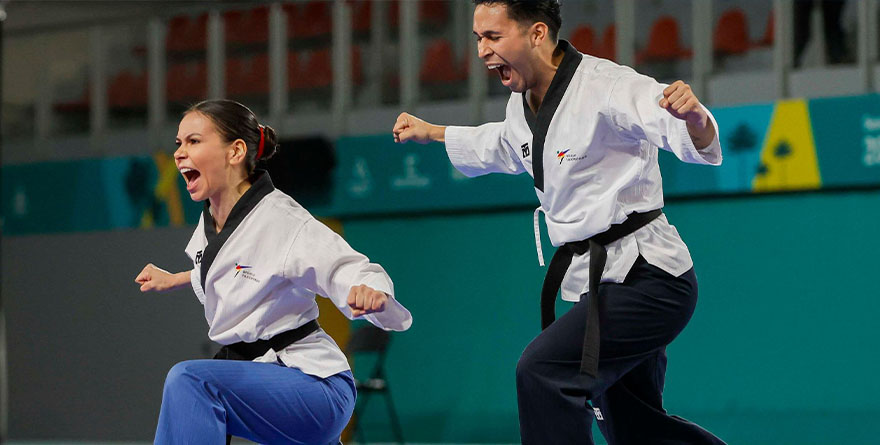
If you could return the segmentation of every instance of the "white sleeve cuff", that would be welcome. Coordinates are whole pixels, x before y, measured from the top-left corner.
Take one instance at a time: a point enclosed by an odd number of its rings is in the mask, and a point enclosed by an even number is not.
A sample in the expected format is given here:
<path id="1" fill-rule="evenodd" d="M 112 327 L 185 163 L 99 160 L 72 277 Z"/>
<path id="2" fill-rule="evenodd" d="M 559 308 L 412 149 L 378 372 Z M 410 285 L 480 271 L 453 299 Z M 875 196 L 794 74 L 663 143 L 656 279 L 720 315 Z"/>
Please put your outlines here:
<path id="1" fill-rule="evenodd" d="M 205 303 L 205 297 L 204 292 L 201 285 L 200 278 L 200 274 L 198 269 L 193 268 L 190 273 L 190 279 L 193 290 L 197 298 L 202 305 L 206 304 Z"/>
<path id="2" fill-rule="evenodd" d="M 473 177 L 481 175 L 485 173 L 482 169 L 476 168 L 480 163 L 474 152 L 466 147 L 466 142 L 473 138 L 469 138 L 467 132 L 472 129 L 468 127 L 447 126 L 444 135 L 446 152 L 450 161 L 457 170 L 468 177 Z"/>
<path id="3" fill-rule="evenodd" d="M 713 141 L 707 146 L 701 149 L 697 149 L 692 140 L 685 121 L 680 121 L 680 135 L 684 149 L 685 147 L 684 161 L 692 163 L 717 166 L 722 163 L 722 154 L 719 135 L 720 131 L 717 122 L 711 112 L 703 106 L 708 116 L 711 123 L 715 129 L 715 135 Z"/>

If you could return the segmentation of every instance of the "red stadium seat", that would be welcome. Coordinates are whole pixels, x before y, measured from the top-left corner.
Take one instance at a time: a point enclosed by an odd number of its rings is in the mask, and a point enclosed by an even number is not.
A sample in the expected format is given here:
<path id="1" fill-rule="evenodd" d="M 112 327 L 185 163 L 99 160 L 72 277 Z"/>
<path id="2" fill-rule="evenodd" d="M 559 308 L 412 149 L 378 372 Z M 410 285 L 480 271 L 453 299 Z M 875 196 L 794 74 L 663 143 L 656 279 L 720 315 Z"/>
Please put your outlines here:
<path id="1" fill-rule="evenodd" d="M 203 99 L 206 95 L 207 91 L 207 71 L 205 61 L 197 61 L 199 62 L 181 63 L 177 63 L 169 66 L 166 75 L 166 87 L 167 97 L 170 102 L 183 102 Z"/>
<path id="2" fill-rule="evenodd" d="M 228 95 L 238 97 L 245 96 L 262 95 L 268 94 L 269 90 L 268 67 L 268 56 L 264 53 L 250 58 L 233 58 L 227 60 L 226 71 L 226 82 Z"/>
<path id="3" fill-rule="evenodd" d="M 356 0 L 350 2 L 352 13 L 352 21 L 353 31 L 359 33 L 368 32 L 371 26 L 371 17 L 373 0 Z"/>
<path id="4" fill-rule="evenodd" d="M 758 47 L 762 47 L 771 46 L 774 44 L 775 28 L 775 20 L 774 15 L 771 10 L 771 13 L 769 14 L 767 23 L 763 37 L 758 41 L 753 44 L 753 46 Z"/>
<path id="5" fill-rule="evenodd" d="M 207 36 L 207 22 L 208 18 L 207 14 L 202 14 L 194 18 L 185 15 L 174 17 L 169 21 L 166 43 L 166 49 L 172 52 L 195 51 L 202 51 L 206 48 Z"/>
<path id="6" fill-rule="evenodd" d="M 329 87 L 332 83 L 333 74 L 330 49 L 326 48 L 312 52 L 305 67 L 303 74 L 305 86 L 309 88 L 322 88 Z"/>
<path id="7" fill-rule="evenodd" d="M 681 46 L 679 35 L 679 27 L 677 22 L 673 16 L 662 16 L 655 21 L 651 29 L 647 46 L 636 55 L 637 65 L 645 62 L 672 61 L 689 57 L 693 54 L 690 50 Z"/>
<path id="8" fill-rule="evenodd" d="M 595 51 L 594 56 L 614 61 L 616 58 L 616 28 L 614 24 L 607 26 L 603 34 L 603 38 L 602 42 Z"/>
<path id="9" fill-rule="evenodd" d="M 714 32 L 714 49 L 715 53 L 720 55 L 741 54 L 749 50 L 749 44 L 747 23 L 745 14 L 740 8 L 733 8 L 724 12 L 719 19 Z"/>
<path id="10" fill-rule="evenodd" d="M 134 74 L 127 70 L 123 70 L 111 79 L 108 85 L 108 105 L 112 108 L 139 108 L 145 106 L 147 102 L 147 95 L 148 81 L 146 73 Z"/>
<path id="11" fill-rule="evenodd" d="M 445 0 L 423 0 L 419 2 L 419 8 L 418 15 L 420 24 L 437 28 L 441 28 L 447 24 L 449 17 L 449 1 Z"/>
<path id="12" fill-rule="evenodd" d="M 288 36 L 295 38 L 308 38 L 324 36 L 330 34 L 332 30 L 332 21 L 330 3 L 325 0 L 314 0 L 307 3 L 298 10 L 288 7 Z"/>
<path id="13" fill-rule="evenodd" d="M 357 46 L 352 47 L 351 59 L 352 77 L 352 81 L 354 85 L 362 85 L 364 81 L 364 75 L 361 48 Z"/>
<path id="14" fill-rule="evenodd" d="M 437 38 L 430 42 L 425 51 L 423 60 L 420 71 L 420 79 L 422 83 L 429 84 L 438 84 L 454 82 L 465 79 L 465 73 L 459 69 L 453 53 L 452 47 L 449 41 L 443 38 Z"/>
<path id="15" fill-rule="evenodd" d="M 571 44 L 582 53 L 594 55 L 594 42 L 595 38 L 593 29 L 588 25 L 581 25 L 576 28 L 569 39 Z"/>
<path id="16" fill-rule="evenodd" d="M 287 68 L 288 90 L 294 90 L 301 89 L 307 87 L 300 64 L 300 58 L 299 53 L 292 51 L 288 51 L 287 58 Z"/>

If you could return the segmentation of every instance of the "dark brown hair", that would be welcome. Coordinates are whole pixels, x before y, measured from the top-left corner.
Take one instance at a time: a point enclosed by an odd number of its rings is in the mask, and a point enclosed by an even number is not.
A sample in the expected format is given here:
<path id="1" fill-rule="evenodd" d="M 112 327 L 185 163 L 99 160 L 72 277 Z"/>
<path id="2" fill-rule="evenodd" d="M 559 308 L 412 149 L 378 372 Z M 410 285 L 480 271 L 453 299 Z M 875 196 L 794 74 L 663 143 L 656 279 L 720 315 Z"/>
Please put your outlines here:
<path id="1" fill-rule="evenodd" d="M 562 24 L 560 9 L 560 5 L 558 0 L 474 0 L 474 5 L 484 5 L 491 6 L 496 4 L 505 5 L 509 18 L 527 27 L 539 22 L 545 23 L 548 27 L 551 37 L 554 42 L 558 40 L 558 34 Z"/>
<path id="2" fill-rule="evenodd" d="M 249 108 L 238 102 L 224 99 L 203 101 L 191 106 L 184 114 L 192 112 L 197 112 L 206 116 L 214 123 L 220 135 L 227 143 L 240 139 L 244 141 L 247 147 L 247 153 L 245 159 L 246 172 L 250 175 L 254 171 L 257 162 L 268 159 L 276 153 L 278 145 L 276 132 L 271 127 L 259 125 L 255 115 Z M 262 126 L 263 152 L 258 158 L 258 154 Z"/>

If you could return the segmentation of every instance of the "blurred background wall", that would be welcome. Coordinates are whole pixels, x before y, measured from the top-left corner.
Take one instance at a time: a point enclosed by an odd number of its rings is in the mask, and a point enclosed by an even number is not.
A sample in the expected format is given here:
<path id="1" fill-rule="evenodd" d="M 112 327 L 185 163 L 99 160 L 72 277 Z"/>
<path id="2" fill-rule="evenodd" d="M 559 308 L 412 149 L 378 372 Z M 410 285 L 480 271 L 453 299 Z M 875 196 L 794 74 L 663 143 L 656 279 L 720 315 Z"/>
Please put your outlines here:
<path id="1" fill-rule="evenodd" d="M 276 184 L 334 226 L 355 247 L 386 267 L 415 321 L 411 331 L 394 335 L 386 371 L 408 443 L 516 443 L 518 436 L 513 371 L 521 350 L 538 332 L 538 294 L 544 271 L 536 263 L 531 220 L 536 201 L 529 178 L 495 175 L 467 180 L 450 167 L 440 144 L 395 146 L 388 133 L 398 112 L 410 111 L 437 123 L 472 124 L 501 119 L 508 92 L 475 59 L 468 1 L 313 1 L 269 3 L 201 2 L 4 2 L 2 77 L 2 282 L 0 288 L 6 330 L 5 437 L 16 441 L 151 441 L 165 373 L 176 361 L 212 355 L 201 308 L 188 290 L 142 296 L 132 279 L 148 261 L 173 271 L 188 267 L 183 251 L 202 207 L 189 201 L 171 157 L 178 115 L 190 103 L 207 97 L 228 97 L 244 102 L 282 135 L 282 151 L 268 166 Z M 668 82 L 683 77 L 717 116 L 726 160 L 720 168 L 685 165 L 661 152 L 667 215 L 690 247 L 700 282 L 700 301 L 693 321 L 669 350 L 666 409 L 702 424 L 731 443 L 873 443 L 880 430 L 871 420 L 880 414 L 876 320 L 880 314 L 876 222 L 880 214 L 880 105 L 876 0 L 842 0 L 824 10 L 798 1 L 572 0 L 563 2 L 563 35 L 584 52 L 613 59 Z M 359 417 L 368 440 L 389 442 L 393 437 L 381 398 Z M 351 330 L 347 322 L 322 319 L 342 344 Z M 553 254 L 545 234 L 545 258 Z"/>

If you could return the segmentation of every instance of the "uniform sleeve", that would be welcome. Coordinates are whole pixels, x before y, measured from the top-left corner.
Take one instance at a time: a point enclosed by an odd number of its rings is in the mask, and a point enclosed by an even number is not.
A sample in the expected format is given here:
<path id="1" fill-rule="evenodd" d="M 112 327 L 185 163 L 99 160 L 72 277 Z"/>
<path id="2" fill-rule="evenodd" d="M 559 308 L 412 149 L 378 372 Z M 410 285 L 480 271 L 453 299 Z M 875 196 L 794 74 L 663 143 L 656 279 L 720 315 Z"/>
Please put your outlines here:
<path id="1" fill-rule="evenodd" d="M 505 122 L 500 122 L 484 124 L 476 127 L 448 126 L 445 131 L 445 143 L 448 156 L 455 168 L 468 177 L 473 177 L 491 173 L 519 174 L 526 171 L 505 137 Z"/>
<path id="2" fill-rule="evenodd" d="M 384 311 L 369 314 L 361 317 L 384 330 L 406 331 L 412 324 L 411 313 L 394 298 L 393 282 L 380 264 L 371 263 L 367 257 L 351 248 L 345 240 L 319 221 L 310 218 L 302 227 L 294 239 L 285 260 L 284 271 L 285 277 L 291 279 L 297 286 L 308 289 L 330 299 L 345 316 L 352 320 L 352 313 L 347 303 L 347 298 L 351 287 L 363 284 L 390 295 Z"/>
<path id="3" fill-rule="evenodd" d="M 607 113 L 615 127 L 631 138 L 647 141 L 655 146 L 673 153 L 682 161 L 696 164 L 721 165 L 722 157 L 718 125 L 713 115 L 704 107 L 716 132 L 715 138 L 707 147 L 697 150 L 688 132 L 685 121 L 675 118 L 666 110 L 659 106 L 664 90 L 668 85 L 659 83 L 649 77 L 638 74 L 626 74 L 617 79 L 610 90 L 608 102 Z"/>

